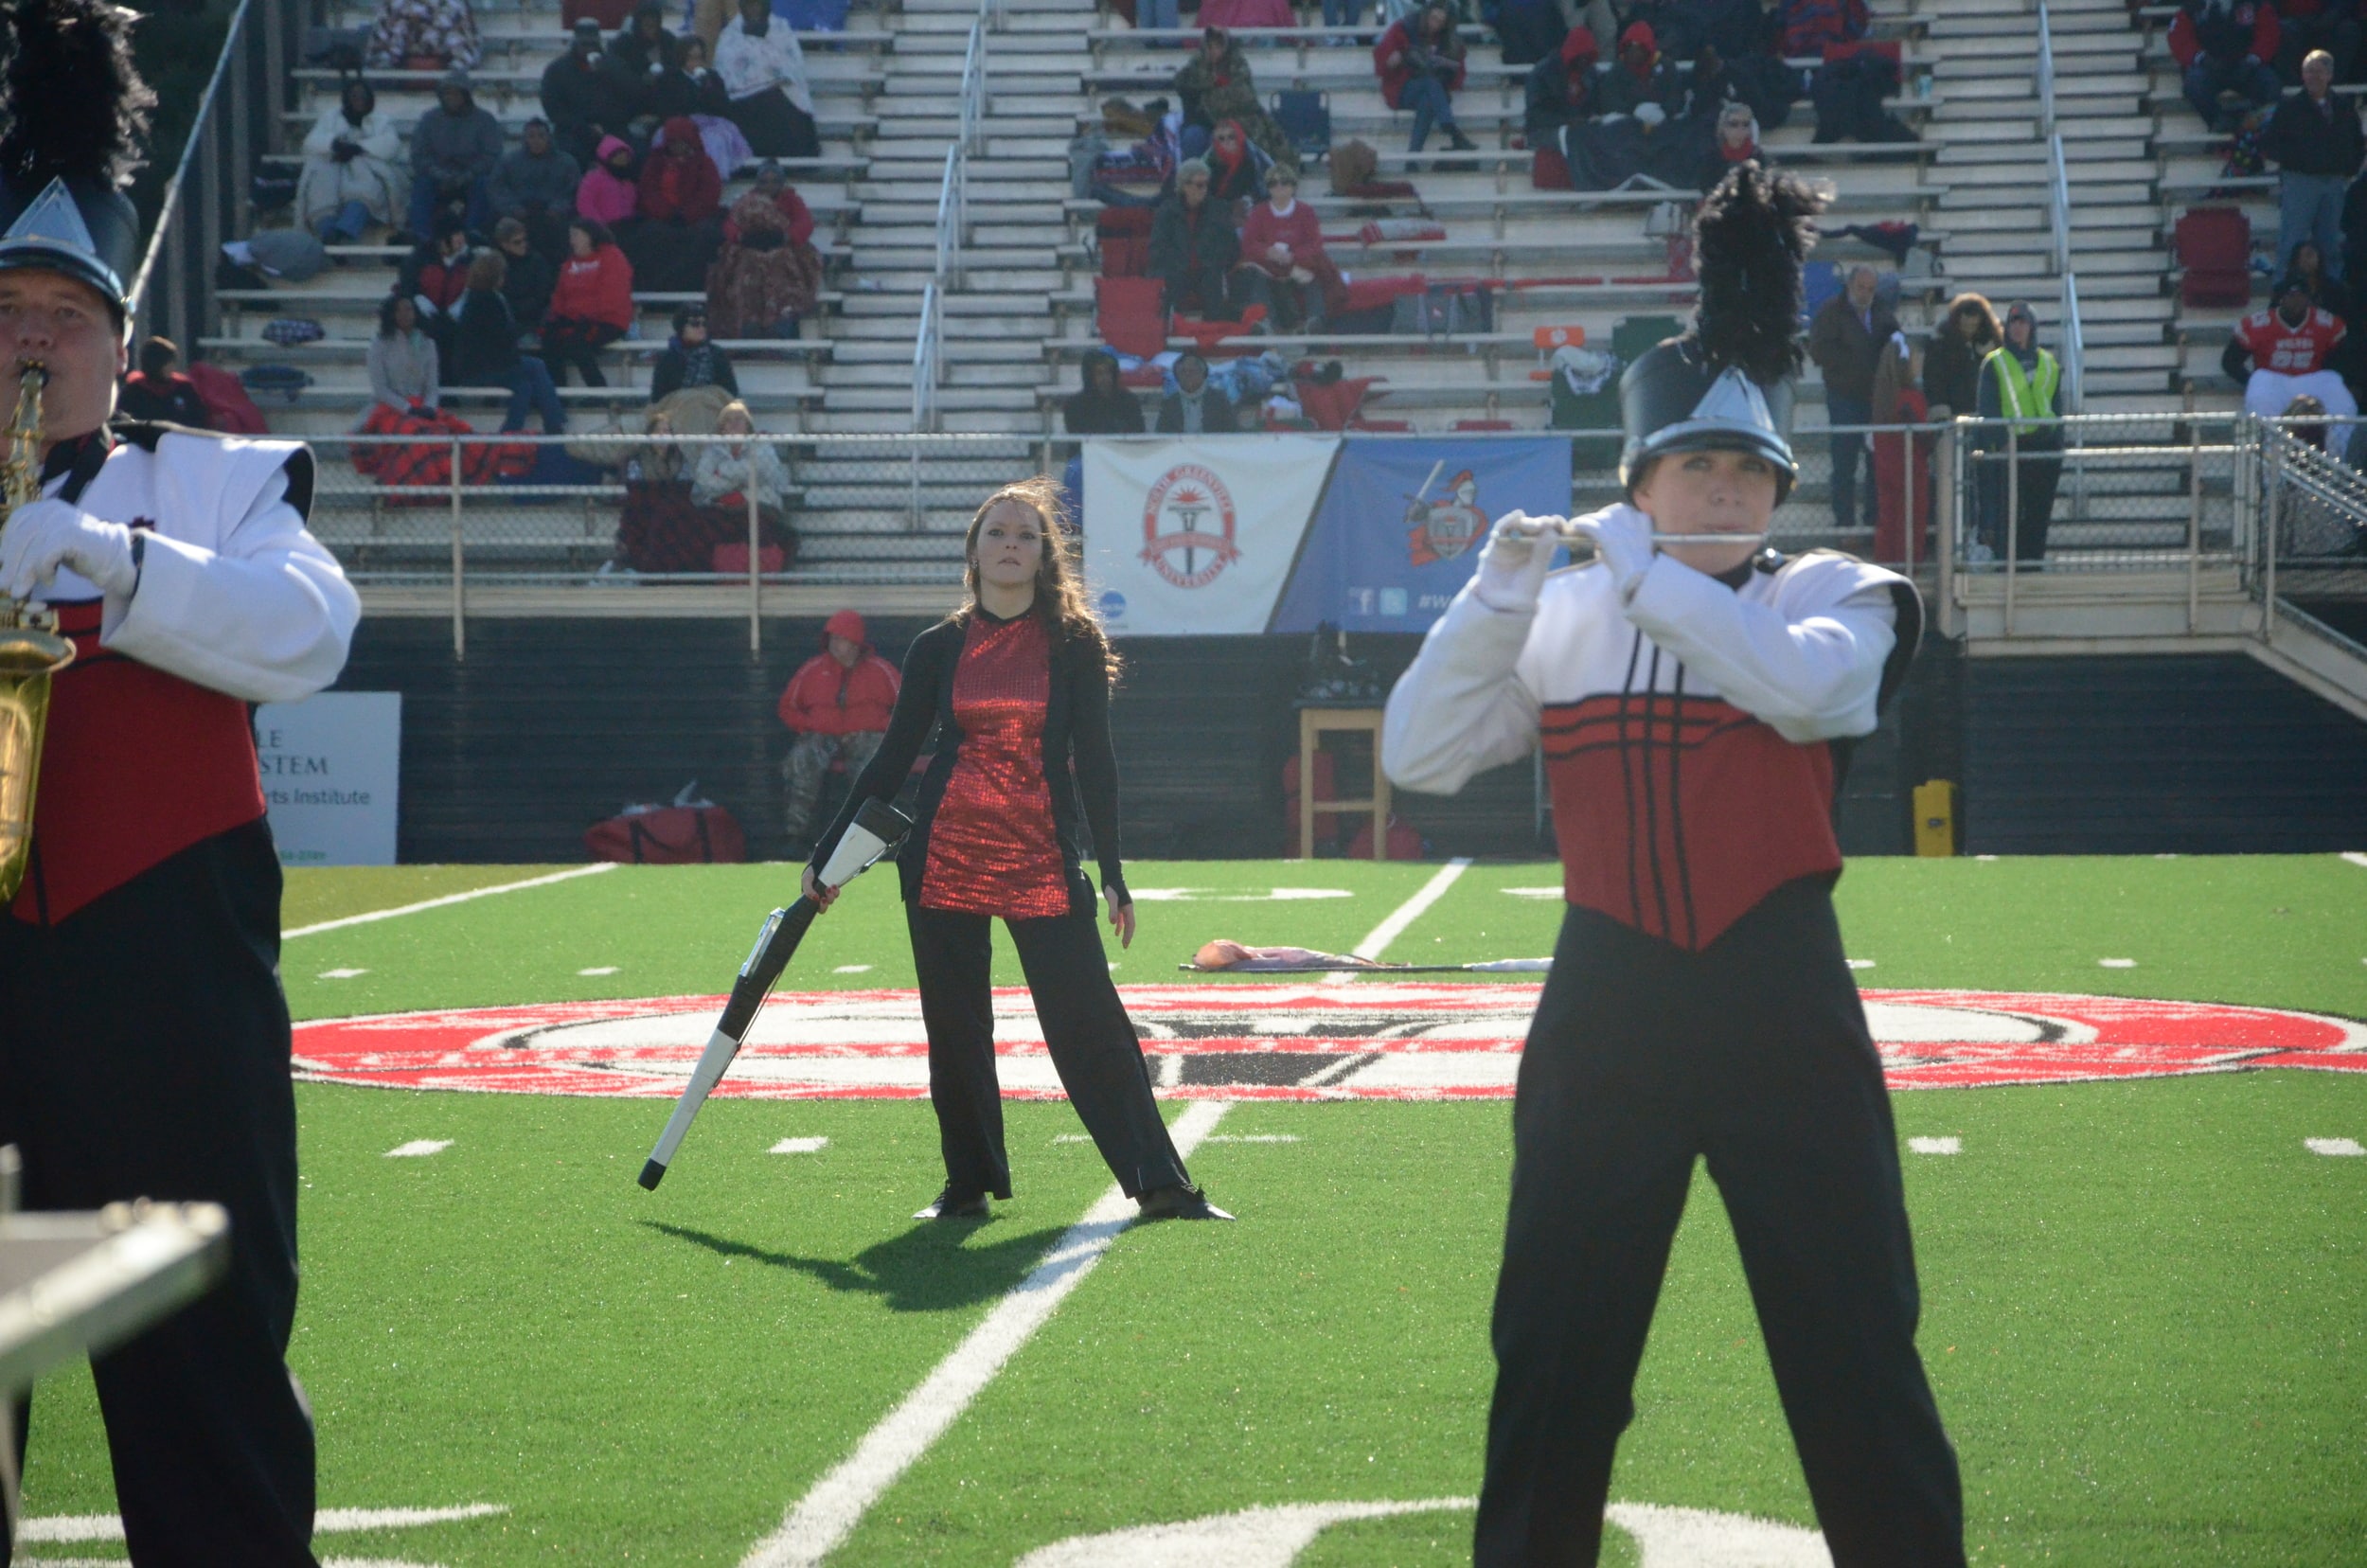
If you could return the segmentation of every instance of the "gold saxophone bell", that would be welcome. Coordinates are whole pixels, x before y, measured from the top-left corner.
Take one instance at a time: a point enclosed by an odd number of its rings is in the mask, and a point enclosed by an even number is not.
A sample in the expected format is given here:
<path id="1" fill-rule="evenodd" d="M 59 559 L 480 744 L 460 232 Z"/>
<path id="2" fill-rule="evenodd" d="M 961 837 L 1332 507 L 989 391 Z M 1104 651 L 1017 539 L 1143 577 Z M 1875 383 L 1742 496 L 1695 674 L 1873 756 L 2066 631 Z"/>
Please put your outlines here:
<path id="1" fill-rule="evenodd" d="M 74 643 L 58 634 L 55 612 L 0 595 L 0 905 L 14 899 L 29 861 L 36 793 L 53 676 L 75 660 Z M 0 533 L 5 531 L 7 517 L 41 494 L 43 392 L 49 375 L 44 365 L 27 362 L 21 368 L 19 396 L 5 459 L 0 457 Z"/>

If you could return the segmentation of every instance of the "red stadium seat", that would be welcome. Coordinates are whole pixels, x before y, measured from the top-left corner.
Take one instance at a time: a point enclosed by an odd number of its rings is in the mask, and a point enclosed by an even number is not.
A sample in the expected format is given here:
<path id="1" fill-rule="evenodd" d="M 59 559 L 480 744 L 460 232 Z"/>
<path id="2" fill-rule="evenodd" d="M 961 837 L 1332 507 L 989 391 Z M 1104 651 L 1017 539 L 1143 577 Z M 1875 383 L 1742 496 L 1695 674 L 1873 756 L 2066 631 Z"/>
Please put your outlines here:
<path id="1" fill-rule="evenodd" d="M 2251 289 L 2249 268 L 2251 239 L 2249 218 L 2239 209 L 2229 207 L 2194 208 L 2181 216 L 2175 224 L 2174 242 L 2179 265 L 2184 270 L 2180 291 L 2182 303 L 2190 307 L 2241 307 L 2250 304 Z"/>

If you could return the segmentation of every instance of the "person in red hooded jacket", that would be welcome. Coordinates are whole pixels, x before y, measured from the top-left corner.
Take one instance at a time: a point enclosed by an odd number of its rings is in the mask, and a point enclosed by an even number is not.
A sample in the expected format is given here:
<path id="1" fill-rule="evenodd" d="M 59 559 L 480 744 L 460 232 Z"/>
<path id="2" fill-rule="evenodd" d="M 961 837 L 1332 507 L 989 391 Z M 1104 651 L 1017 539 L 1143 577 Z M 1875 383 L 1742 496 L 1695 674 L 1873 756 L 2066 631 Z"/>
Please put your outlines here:
<path id="1" fill-rule="evenodd" d="M 596 220 L 579 217 L 569 225 L 570 257 L 561 264 L 543 330 L 543 355 L 558 384 L 565 385 L 565 367 L 576 365 L 588 388 L 607 385 L 597 362 L 597 349 L 621 337 L 635 317 L 633 268 L 606 226 Z"/>
<path id="2" fill-rule="evenodd" d="M 697 125 L 687 115 L 665 120 L 655 146 L 644 161 L 637 182 L 637 222 L 618 234 L 619 242 L 631 261 L 637 286 L 646 291 L 703 293 L 707 270 L 721 245 L 722 179 L 704 149 Z"/>
<path id="3" fill-rule="evenodd" d="M 795 738 L 784 763 L 786 833 L 793 845 L 806 843 L 824 779 L 833 760 L 843 759 L 850 778 L 861 773 L 881 742 L 900 686 L 899 671 L 868 645 L 863 615 L 850 609 L 836 612 L 824 626 L 824 648 L 799 668 L 779 699 L 778 716 Z"/>

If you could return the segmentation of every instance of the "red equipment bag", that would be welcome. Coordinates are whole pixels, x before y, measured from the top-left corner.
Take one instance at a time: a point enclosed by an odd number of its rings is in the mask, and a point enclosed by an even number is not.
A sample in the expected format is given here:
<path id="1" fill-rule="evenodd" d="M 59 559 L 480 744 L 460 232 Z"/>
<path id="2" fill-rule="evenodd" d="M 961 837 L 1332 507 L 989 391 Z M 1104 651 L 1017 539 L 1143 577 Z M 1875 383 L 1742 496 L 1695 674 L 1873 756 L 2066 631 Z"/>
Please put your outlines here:
<path id="1" fill-rule="evenodd" d="M 1531 177 L 1533 188 L 1540 190 L 1568 190 L 1575 187 L 1563 154 L 1556 148 L 1539 146 L 1533 151 Z"/>
<path id="2" fill-rule="evenodd" d="M 596 860 L 653 864 L 739 863 L 746 860 L 745 832 L 728 811 L 717 805 L 639 806 L 594 826 L 585 835 L 586 849 Z"/>

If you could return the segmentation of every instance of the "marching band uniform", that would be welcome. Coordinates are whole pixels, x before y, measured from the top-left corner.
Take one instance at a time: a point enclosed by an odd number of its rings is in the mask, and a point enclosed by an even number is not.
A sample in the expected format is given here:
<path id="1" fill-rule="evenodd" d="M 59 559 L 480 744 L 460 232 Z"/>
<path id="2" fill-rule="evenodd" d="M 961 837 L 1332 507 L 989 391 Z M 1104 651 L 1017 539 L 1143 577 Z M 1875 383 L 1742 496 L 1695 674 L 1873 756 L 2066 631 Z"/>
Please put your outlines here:
<path id="1" fill-rule="evenodd" d="M 280 871 L 268 827 L 247 704 L 306 697 L 336 678 L 359 614 L 357 596 L 306 526 L 314 472 L 306 447 L 129 423 L 55 444 L 45 459 L 42 499 L 17 509 L 0 535 L 0 589 L 46 599 L 79 653 L 54 682 L 27 875 L 0 929 L 0 1139 L 20 1147 L 28 1208 L 87 1209 L 137 1197 L 222 1203 L 231 1220 L 228 1276 L 199 1300 L 93 1362 L 129 1550 L 137 1563 L 310 1568 L 315 1483 L 311 1418 L 285 1360 L 296 1295 L 296 1148 L 289 1015 L 278 979 Z M 34 268 L 90 282 L 121 315 L 122 280 L 137 258 L 136 223 L 110 183 L 66 178 L 8 200 L 0 268 Z"/>
<path id="2" fill-rule="evenodd" d="M 990 919 L 1002 917 L 1014 940 L 1056 1069 L 1088 1131 L 1128 1197 L 1174 1188 L 1197 1198 L 1156 1105 L 1138 1038 L 1111 980 L 1096 927 L 1095 891 L 1080 867 L 1079 826 L 1090 828 L 1104 887 L 1126 899 L 1117 838 L 1117 770 L 1109 727 L 1109 683 L 1099 648 L 1051 629 L 1033 610 L 1004 620 L 975 604 L 917 636 L 909 651 L 886 734 L 811 857 L 817 875 L 865 799 L 892 800 L 934 727 L 938 740 L 899 862 L 930 1051 L 930 1092 L 940 1128 L 949 1202 L 1012 1196 L 994 1054 L 990 969 Z"/>
<path id="3" fill-rule="evenodd" d="M 1479 1568 L 1594 1562 L 1617 1437 L 1632 1417 L 1631 1387 L 1696 1157 L 1704 1157 L 1728 1210 L 1820 1522 L 1839 1565 L 1963 1563 L 1956 1465 L 1913 1342 L 1919 1303 L 1888 1096 L 1828 897 L 1842 865 L 1830 811 L 1851 741 L 1875 730 L 1878 704 L 1901 680 L 1920 632 L 1920 605 L 1906 579 L 1842 555 L 1763 553 L 1716 579 L 1651 550 L 1652 520 L 1623 506 L 1583 521 L 1602 541 L 1596 562 L 1547 576 L 1479 572 L 1441 617 L 1389 701 L 1383 743 L 1388 775 L 1403 788 L 1450 793 L 1480 770 L 1519 759 L 1542 739 L 1569 906 L 1518 1077 L 1511 1202 L 1492 1332 L 1499 1367 L 1476 1537 Z M 1712 448 L 1754 452 L 1777 466 L 1780 500 L 1795 470 L 1782 429 L 1789 394 L 1717 364 L 1693 336 L 1654 348 L 1622 380 L 1630 488 L 1654 457 Z M 1704 218 L 1704 298 L 1715 256 Z"/>

